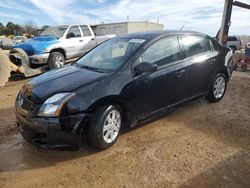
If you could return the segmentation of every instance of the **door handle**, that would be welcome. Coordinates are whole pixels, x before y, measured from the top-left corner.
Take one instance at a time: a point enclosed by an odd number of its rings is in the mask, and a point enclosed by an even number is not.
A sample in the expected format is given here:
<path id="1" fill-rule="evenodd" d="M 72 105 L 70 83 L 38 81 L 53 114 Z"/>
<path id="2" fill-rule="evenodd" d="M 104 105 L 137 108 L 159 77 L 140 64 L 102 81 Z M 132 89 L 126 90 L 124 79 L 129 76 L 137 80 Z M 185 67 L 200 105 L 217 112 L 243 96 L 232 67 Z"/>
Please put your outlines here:
<path id="1" fill-rule="evenodd" d="M 93 40 L 95 40 L 95 38 L 90 39 Z"/>
<path id="2" fill-rule="evenodd" d="M 181 77 L 185 74 L 186 70 L 179 70 L 181 71 L 177 71 L 176 74 L 177 77 Z"/>
<path id="3" fill-rule="evenodd" d="M 79 42 L 83 42 L 83 40 L 79 40 Z"/>

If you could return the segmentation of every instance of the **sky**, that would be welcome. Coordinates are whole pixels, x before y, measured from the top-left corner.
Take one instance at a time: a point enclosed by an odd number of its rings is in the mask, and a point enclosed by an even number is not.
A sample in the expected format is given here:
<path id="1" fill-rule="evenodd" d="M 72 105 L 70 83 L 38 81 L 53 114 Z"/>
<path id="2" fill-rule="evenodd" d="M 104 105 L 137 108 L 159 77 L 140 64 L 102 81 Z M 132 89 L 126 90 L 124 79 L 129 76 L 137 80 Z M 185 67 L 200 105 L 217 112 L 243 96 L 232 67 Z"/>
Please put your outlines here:
<path id="1" fill-rule="evenodd" d="M 157 22 L 159 17 L 159 23 L 164 24 L 164 29 L 179 29 L 184 25 L 184 30 L 190 30 L 199 31 L 210 35 L 215 36 L 220 26 L 224 4 L 224 0 L 142 0 L 0 0 L 0 22 L 5 24 L 9 21 L 22 25 L 26 22 L 31 20 L 36 23 L 36 25 L 40 27 L 44 25 L 77 24 L 94 24 L 116 22 L 128 21 L 146 21 Z M 247 34 L 250 35 L 250 10 L 233 7 L 232 22 L 230 29 L 230 34 L 243 35 Z M 250 0 L 239 0 L 239 1 L 250 4 Z"/>

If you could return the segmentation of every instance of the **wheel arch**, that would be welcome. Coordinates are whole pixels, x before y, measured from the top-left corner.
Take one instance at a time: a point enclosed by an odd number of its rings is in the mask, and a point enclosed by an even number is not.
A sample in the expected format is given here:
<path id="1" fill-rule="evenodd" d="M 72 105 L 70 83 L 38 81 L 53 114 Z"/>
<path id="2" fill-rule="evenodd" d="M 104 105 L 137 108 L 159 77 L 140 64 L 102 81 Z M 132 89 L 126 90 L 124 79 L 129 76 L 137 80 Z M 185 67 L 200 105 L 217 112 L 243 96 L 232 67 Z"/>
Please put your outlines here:
<path id="1" fill-rule="evenodd" d="M 92 112 L 93 112 L 98 108 L 102 106 L 104 106 L 110 104 L 117 105 L 121 108 L 123 113 L 127 113 L 131 111 L 129 107 L 126 103 L 124 99 L 121 97 L 117 95 L 109 95 L 111 96 L 107 96 L 100 99 L 95 102 L 89 106 L 87 111 Z"/>
<path id="2" fill-rule="evenodd" d="M 91 114 L 92 114 L 99 108 L 106 105 L 117 105 L 121 108 L 122 112 L 123 119 L 125 123 L 123 128 L 127 129 L 129 125 L 130 125 L 132 117 L 131 111 L 130 109 L 123 98 L 119 96 L 113 95 L 109 96 L 107 96 L 102 98 L 98 100 L 92 104 L 90 105 L 86 111 Z M 89 118 L 87 122 L 85 121 L 82 123 L 86 124 L 81 126 L 84 128 L 84 132 L 86 131 L 89 126 L 89 123 L 90 119 Z"/>
<path id="3" fill-rule="evenodd" d="M 230 77 L 230 76 L 227 70 L 223 69 L 222 69 L 220 70 L 219 70 L 215 76 L 220 73 L 224 74 L 226 77 L 228 81 Z"/>
<path id="4" fill-rule="evenodd" d="M 55 48 L 51 50 L 50 53 L 51 54 L 53 52 L 58 52 L 62 53 L 65 59 L 66 59 L 66 51 L 62 48 Z"/>

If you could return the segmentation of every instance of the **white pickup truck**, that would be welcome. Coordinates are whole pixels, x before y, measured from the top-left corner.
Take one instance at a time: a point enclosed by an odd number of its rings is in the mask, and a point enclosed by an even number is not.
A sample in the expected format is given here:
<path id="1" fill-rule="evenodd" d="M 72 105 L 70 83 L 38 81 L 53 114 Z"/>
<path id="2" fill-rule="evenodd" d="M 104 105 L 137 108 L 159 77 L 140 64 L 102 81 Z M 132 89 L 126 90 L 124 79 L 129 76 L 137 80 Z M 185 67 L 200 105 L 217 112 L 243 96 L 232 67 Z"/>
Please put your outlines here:
<path id="1" fill-rule="evenodd" d="M 96 36 L 92 29 L 90 25 L 66 25 L 62 26 L 58 26 L 50 27 L 45 30 L 41 33 L 39 37 L 35 37 L 32 39 L 24 42 L 13 47 L 24 53 L 28 63 L 32 68 L 32 65 L 39 65 L 44 66 L 42 65 L 48 64 L 50 69 L 62 67 L 65 63 L 65 61 L 71 60 L 79 57 L 83 55 L 91 49 L 102 42 L 110 38 L 115 37 L 115 35 L 108 35 Z"/>
<path id="2" fill-rule="evenodd" d="M 240 50 L 242 46 L 242 44 L 241 40 L 239 36 L 228 36 L 227 43 L 226 45 L 231 48 L 234 53 L 236 50 Z"/>

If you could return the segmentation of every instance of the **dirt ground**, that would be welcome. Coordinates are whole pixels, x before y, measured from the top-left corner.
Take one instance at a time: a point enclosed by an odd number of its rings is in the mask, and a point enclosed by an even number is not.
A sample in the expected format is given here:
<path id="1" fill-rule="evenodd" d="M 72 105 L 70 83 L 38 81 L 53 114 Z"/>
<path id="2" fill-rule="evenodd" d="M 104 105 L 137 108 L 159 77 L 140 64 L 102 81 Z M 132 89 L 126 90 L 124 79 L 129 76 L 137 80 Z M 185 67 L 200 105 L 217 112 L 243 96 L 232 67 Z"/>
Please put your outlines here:
<path id="1" fill-rule="evenodd" d="M 153 187 L 214 188 L 218 187 L 233 188 L 245 188 L 250 187 L 250 73 L 235 72 L 234 76 L 229 83 L 227 93 L 221 102 L 213 104 L 208 103 L 204 98 L 179 107 L 153 122 L 122 134 L 114 146 L 104 151 L 98 152 L 85 145 L 77 152 L 38 149 L 23 140 L 16 128 L 14 110 L 14 100 L 18 91 L 26 80 L 12 81 L 5 87 L 0 89 L 0 187 L 23 187 L 28 188 L 43 187 Z"/>

